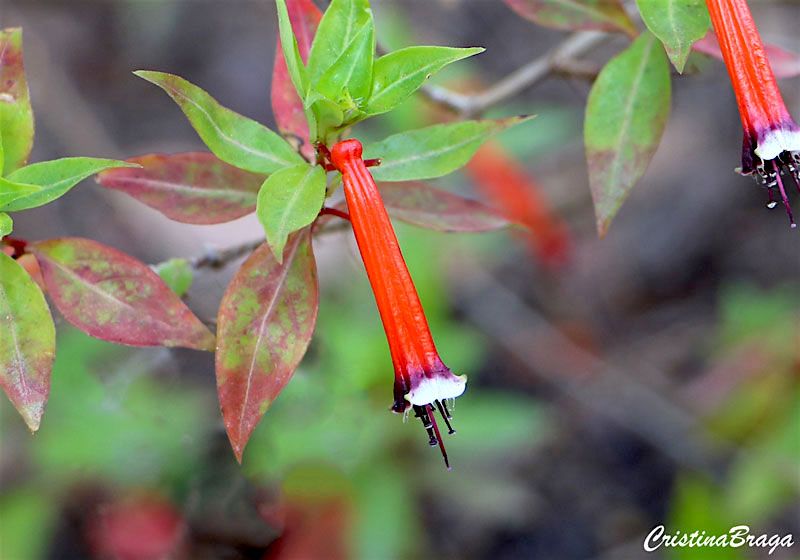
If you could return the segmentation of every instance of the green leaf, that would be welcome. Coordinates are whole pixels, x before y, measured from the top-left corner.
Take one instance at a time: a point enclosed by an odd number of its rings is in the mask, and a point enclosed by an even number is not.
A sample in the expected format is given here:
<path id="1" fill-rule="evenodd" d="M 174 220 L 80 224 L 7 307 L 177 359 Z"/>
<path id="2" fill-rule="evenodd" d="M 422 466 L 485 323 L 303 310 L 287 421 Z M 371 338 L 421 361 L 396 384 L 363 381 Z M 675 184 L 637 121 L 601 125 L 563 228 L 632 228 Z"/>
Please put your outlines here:
<path id="1" fill-rule="evenodd" d="M 453 62 L 481 53 L 485 50 L 479 47 L 467 48 L 456 48 L 432 46 L 415 46 L 399 50 L 381 57 L 373 64 L 372 89 L 365 111 L 371 115 L 381 114 L 389 111 L 400 104 L 422 85 L 432 75 Z"/>
<path id="2" fill-rule="evenodd" d="M 34 185 L 42 188 L 31 194 L 17 199 L 2 208 L 6 211 L 18 211 L 38 207 L 50 202 L 60 197 L 81 181 L 94 174 L 107 169 L 141 167 L 137 164 L 114 160 L 83 157 L 70 157 L 27 165 L 10 174 L 7 180 Z"/>
<path id="3" fill-rule="evenodd" d="M 4 163 L 4 152 L 2 136 L 2 129 L 0 126 L 0 175 L 2 175 Z"/>
<path id="4" fill-rule="evenodd" d="M 646 31 L 631 46 L 608 62 L 594 83 L 588 99 L 584 131 L 590 186 L 594 203 L 599 235 L 603 236 L 614 216 L 636 182 L 644 172 L 659 143 L 668 116 L 670 103 L 670 84 L 669 65 L 662 49 L 658 47 L 655 37 Z"/>
<path id="5" fill-rule="evenodd" d="M 264 228 L 268 243 L 279 264 L 282 262 L 284 248 L 289 234 L 311 223 L 317 216 L 324 202 L 326 182 L 325 173 L 322 167 L 302 164 L 276 172 L 266 179 L 260 190 L 257 203 L 257 215 Z"/>
<path id="6" fill-rule="evenodd" d="M 55 330 L 51 314 L 40 288 L 17 261 L 0 251 L 0 339 L 0 384 L 32 432 L 38 430 L 50 389 L 50 376 L 55 356 Z"/>
<path id="7" fill-rule="evenodd" d="M 16 200 L 27 196 L 40 190 L 41 190 L 39 186 L 14 182 L 0 177 L 0 206 L 4 211 L 6 206 Z"/>
<path id="8" fill-rule="evenodd" d="M 0 31 L 0 126 L 3 157 L 0 163 L 0 176 L 4 176 L 21 166 L 27 161 L 33 145 L 34 133 L 34 120 L 24 68 L 22 46 L 22 28 L 10 28 Z"/>
<path id="9" fill-rule="evenodd" d="M 201 350 L 214 351 L 216 338 L 151 268 L 131 256 L 91 240 L 78 238 L 61 238 L 27 244 L 37 258 L 48 293 L 55 305 L 68 321 L 91 336 L 106 341 L 137 346 L 181 346 Z"/>
<path id="10" fill-rule="evenodd" d="M 325 73 L 340 59 L 362 32 L 363 28 L 372 25 L 372 16 L 368 0 L 333 0 L 325 12 L 316 33 L 308 59 L 308 74 L 312 90 Z"/>
<path id="11" fill-rule="evenodd" d="M 9 215 L 4 212 L 0 212 L 0 239 L 4 236 L 9 234 L 13 229 L 13 221 Z"/>
<path id="12" fill-rule="evenodd" d="M 356 106 L 362 106 L 370 92 L 372 81 L 372 66 L 375 47 L 374 30 L 371 19 L 363 26 L 344 52 L 322 76 L 314 88 L 330 99 L 337 102 L 342 102 L 343 92 L 348 92 L 346 98 L 352 99 Z"/>
<path id="13" fill-rule="evenodd" d="M 522 17 L 542 26 L 563 30 L 594 30 L 616 32 L 621 32 L 630 35 L 635 35 L 637 31 L 619 0 L 504 0 L 509 7 Z"/>
<path id="14" fill-rule="evenodd" d="M 299 51 L 297 40 L 294 34 L 285 0 L 276 0 L 278 16 L 280 41 L 286 64 L 291 80 L 301 100 L 305 100 L 308 92 L 308 79 L 307 72 Z"/>
<path id="15" fill-rule="evenodd" d="M 236 457 L 240 461 L 247 441 L 265 412 L 288 382 L 304 355 L 314 330 L 319 302 L 316 269 L 309 228 L 290 236 L 280 263 L 275 260 L 266 242 L 246 260 L 230 282 L 220 305 L 218 319 L 218 346 L 216 354 L 216 370 L 219 398 L 226 430 Z"/>
<path id="16" fill-rule="evenodd" d="M 368 145 L 364 151 L 364 159 L 380 158 L 381 162 L 379 166 L 372 168 L 371 172 L 376 181 L 398 181 L 438 177 L 447 174 L 464 165 L 484 142 L 503 130 L 532 118 L 530 115 L 493 120 L 467 121 L 433 126 L 393 135 L 377 143 Z"/>
<path id="17" fill-rule="evenodd" d="M 209 149 L 222 160 L 239 168 L 257 173 L 271 173 L 285 167 L 303 163 L 303 159 L 281 136 L 259 123 L 222 106 L 202 89 L 177 76 L 165 73 L 148 71 L 138 71 L 134 74 L 162 88 L 180 106 L 193 126 Z"/>
<path id="18" fill-rule="evenodd" d="M 169 287 L 173 292 L 182 297 L 188 290 L 193 280 L 193 271 L 191 266 L 185 259 L 179 258 L 172 258 L 153 267 L 155 271 L 159 276 Z"/>
<path id="19" fill-rule="evenodd" d="M 689 54 L 692 44 L 706 34 L 710 25 L 710 20 L 707 8 L 704 0 L 637 0 L 637 4 L 643 20 L 651 32 L 662 42 L 670 60 L 678 72 L 682 72 Z"/>

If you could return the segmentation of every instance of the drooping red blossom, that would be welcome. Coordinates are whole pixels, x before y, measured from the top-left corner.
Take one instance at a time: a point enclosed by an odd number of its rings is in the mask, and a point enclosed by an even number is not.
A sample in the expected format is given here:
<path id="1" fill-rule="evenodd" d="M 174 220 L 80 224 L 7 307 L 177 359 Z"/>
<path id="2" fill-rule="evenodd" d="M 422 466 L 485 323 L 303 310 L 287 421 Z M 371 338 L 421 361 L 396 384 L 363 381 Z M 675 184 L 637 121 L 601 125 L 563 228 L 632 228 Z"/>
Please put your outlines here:
<path id="1" fill-rule="evenodd" d="M 428 432 L 430 446 L 439 445 L 446 464 L 450 468 L 448 459 L 435 417 L 436 409 L 442 416 L 451 434 L 455 432 L 448 421 L 451 417 L 445 401 L 460 396 L 465 390 L 466 376 L 456 376 L 444 365 L 437 352 L 416 290 L 400 250 L 397 239 L 374 180 L 362 158 L 362 146 L 358 140 L 350 139 L 335 144 L 330 152 L 333 166 L 342 173 L 345 194 L 353 230 L 377 304 L 387 337 L 395 371 L 394 400 L 391 410 L 397 413 L 404 413 L 411 407 Z"/>
<path id="2" fill-rule="evenodd" d="M 781 174 L 790 175 L 800 190 L 800 128 L 793 120 L 785 106 L 757 29 L 745 0 L 706 0 L 712 22 L 734 90 L 744 130 L 742 164 L 741 173 L 753 175 L 762 181 L 769 193 L 768 208 L 777 206 L 772 189 L 777 188 L 790 220 L 792 227 L 796 227 Z"/>

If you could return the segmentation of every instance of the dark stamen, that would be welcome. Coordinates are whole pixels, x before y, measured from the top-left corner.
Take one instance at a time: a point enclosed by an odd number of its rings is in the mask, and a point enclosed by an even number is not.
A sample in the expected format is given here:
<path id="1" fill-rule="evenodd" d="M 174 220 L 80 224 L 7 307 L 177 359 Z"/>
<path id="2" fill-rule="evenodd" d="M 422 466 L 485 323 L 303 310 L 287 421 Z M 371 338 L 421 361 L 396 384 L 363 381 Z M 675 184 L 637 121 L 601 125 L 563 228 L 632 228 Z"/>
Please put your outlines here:
<path id="1" fill-rule="evenodd" d="M 451 469 L 445 447 L 435 420 L 433 407 L 430 404 L 425 407 L 428 409 L 433 428 L 438 439 L 439 446 L 446 466 L 447 470 L 451 470 Z"/>
<path id="2" fill-rule="evenodd" d="M 429 444 L 433 446 L 439 445 L 447 470 L 451 470 L 447 453 L 435 417 L 435 410 L 432 404 L 422 406 L 414 405 L 415 417 L 420 418 L 429 436 Z M 446 405 L 438 400 L 434 402 L 442 416 L 449 430 L 449 434 L 454 434 L 455 432 L 448 419 L 452 418 Z"/>
<path id="3" fill-rule="evenodd" d="M 428 413 L 427 407 L 425 407 L 414 405 L 415 417 L 420 418 L 429 436 L 429 446 L 435 446 L 439 443 L 434 433 L 434 423 Z"/>
<path id="4" fill-rule="evenodd" d="M 773 160 L 773 165 L 775 172 L 774 177 L 780 192 L 782 200 L 790 220 L 792 229 L 797 227 L 797 226 L 793 218 L 793 216 L 786 192 L 785 191 L 780 175 L 780 169 L 777 162 Z"/>
<path id="5" fill-rule="evenodd" d="M 800 190 L 800 171 L 797 166 L 790 164 L 789 167 L 790 174 L 799 192 Z"/>
<path id="6" fill-rule="evenodd" d="M 451 435 L 455 433 L 455 431 L 452 427 L 449 421 L 452 417 L 446 407 L 446 404 L 441 403 L 439 400 L 436 400 L 435 403 L 447 426 L 449 431 L 448 433 Z"/>

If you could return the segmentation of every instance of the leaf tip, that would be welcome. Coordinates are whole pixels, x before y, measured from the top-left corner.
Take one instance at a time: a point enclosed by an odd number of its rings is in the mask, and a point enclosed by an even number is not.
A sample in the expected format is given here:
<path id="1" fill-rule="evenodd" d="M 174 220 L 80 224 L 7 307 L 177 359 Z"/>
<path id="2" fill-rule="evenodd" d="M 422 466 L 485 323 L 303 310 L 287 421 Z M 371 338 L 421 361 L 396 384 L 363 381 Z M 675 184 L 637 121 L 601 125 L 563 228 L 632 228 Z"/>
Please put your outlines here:
<path id="1" fill-rule="evenodd" d="M 284 237 L 282 241 L 279 243 L 274 244 L 270 244 L 270 248 L 273 255 L 278 264 L 281 265 L 283 264 L 283 255 L 284 249 L 286 242 L 286 237 Z"/>
<path id="2" fill-rule="evenodd" d="M 29 403 L 18 405 L 18 411 L 22 417 L 30 433 L 34 434 L 39 430 L 45 407 L 47 396 L 45 395 L 44 400 L 38 400 Z"/>
<path id="3" fill-rule="evenodd" d="M 215 352 L 217 347 L 216 336 L 209 330 L 207 328 L 205 334 L 201 340 L 198 344 L 197 349 L 200 350 L 212 352 Z"/>
<path id="4" fill-rule="evenodd" d="M 231 442 L 232 448 L 236 459 L 239 465 L 241 465 L 242 461 L 243 447 L 239 447 L 235 445 Z"/>
<path id="5" fill-rule="evenodd" d="M 160 73 L 155 71 L 145 70 L 137 70 L 132 72 L 134 75 L 147 81 L 156 84 L 157 82 L 157 77 Z"/>
<path id="6" fill-rule="evenodd" d="M 605 237 L 611 222 L 612 218 L 608 217 L 605 218 L 598 216 L 596 221 L 598 237 L 599 239 L 603 239 Z"/>
<path id="7" fill-rule="evenodd" d="M 223 417 L 225 424 L 226 432 L 228 436 L 229 443 L 237 461 L 241 465 L 244 450 L 247 444 L 250 433 L 242 434 L 242 425 L 234 425 L 225 415 L 225 410 L 223 407 Z"/>
<path id="8" fill-rule="evenodd" d="M 29 431 L 32 435 L 39 431 L 40 424 L 41 420 L 41 416 L 35 418 L 31 418 L 25 417 L 24 419 Z"/>

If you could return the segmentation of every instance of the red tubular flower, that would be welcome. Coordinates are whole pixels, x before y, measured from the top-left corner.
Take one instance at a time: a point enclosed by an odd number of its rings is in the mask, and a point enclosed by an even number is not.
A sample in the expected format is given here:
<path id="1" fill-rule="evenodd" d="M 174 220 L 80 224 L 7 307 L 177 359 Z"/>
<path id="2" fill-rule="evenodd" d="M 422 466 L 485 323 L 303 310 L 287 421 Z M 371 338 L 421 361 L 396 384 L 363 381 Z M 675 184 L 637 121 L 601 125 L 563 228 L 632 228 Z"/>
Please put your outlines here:
<path id="1" fill-rule="evenodd" d="M 791 117 L 783 101 L 759 35 L 745 0 L 706 0 L 710 15 L 733 86 L 744 129 L 742 165 L 742 174 L 753 174 L 766 185 L 769 195 L 768 208 L 774 208 L 777 204 L 773 198 L 773 188 L 777 187 L 793 228 L 796 227 L 781 176 L 784 171 L 791 176 L 800 190 L 800 129 Z"/>
<path id="2" fill-rule="evenodd" d="M 362 147 L 359 141 L 351 139 L 337 143 L 331 150 L 331 162 L 342 174 L 345 194 L 353 230 L 376 300 L 388 341 L 395 371 L 394 400 L 391 410 L 397 413 L 405 413 L 411 406 L 428 432 L 430 446 L 439 445 L 448 468 L 449 462 L 434 415 L 438 408 L 451 434 L 455 433 L 449 422 L 450 414 L 444 401 L 460 396 L 465 390 L 467 376 L 455 376 L 442 362 L 434 345 L 419 298 L 401 253 L 394 231 L 375 183 L 362 158 Z"/>

